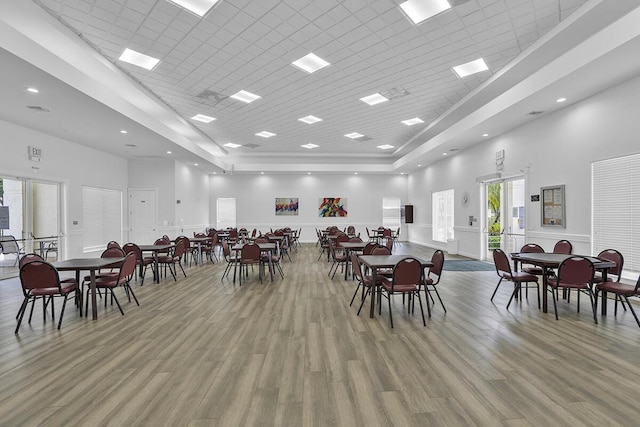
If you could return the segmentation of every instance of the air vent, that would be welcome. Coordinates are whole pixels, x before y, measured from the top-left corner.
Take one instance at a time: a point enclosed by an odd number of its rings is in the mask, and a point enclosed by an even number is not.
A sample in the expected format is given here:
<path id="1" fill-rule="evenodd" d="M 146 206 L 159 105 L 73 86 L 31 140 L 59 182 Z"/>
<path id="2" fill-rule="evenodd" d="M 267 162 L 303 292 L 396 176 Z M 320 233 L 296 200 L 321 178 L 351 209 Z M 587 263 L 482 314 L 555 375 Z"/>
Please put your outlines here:
<path id="1" fill-rule="evenodd" d="M 381 95 L 390 100 L 393 99 L 402 97 L 408 95 L 409 93 L 407 90 L 401 87 L 395 87 L 378 93 L 382 94 Z"/>
<path id="2" fill-rule="evenodd" d="M 126 147 L 130 147 L 134 148 L 138 146 L 134 144 L 125 144 Z"/>
<path id="3" fill-rule="evenodd" d="M 527 114 L 527 115 L 534 116 L 540 115 L 544 113 L 544 111 L 532 111 L 528 113 Z"/>
<path id="4" fill-rule="evenodd" d="M 372 138 L 367 136 L 361 136 L 363 137 L 353 139 L 356 141 L 363 142 L 364 142 L 372 140 Z"/>
<path id="5" fill-rule="evenodd" d="M 453 152 L 459 151 L 459 149 L 455 148 L 453 148 L 448 151 Z"/>
<path id="6" fill-rule="evenodd" d="M 248 144 L 244 144 L 241 146 L 254 149 L 255 148 L 260 147 L 260 145 L 252 143 Z"/>
<path id="7" fill-rule="evenodd" d="M 50 110 L 41 106 L 27 106 L 27 108 L 31 109 L 31 110 L 39 112 L 43 112 L 47 113 L 51 111 Z"/>
<path id="8" fill-rule="evenodd" d="M 209 89 L 205 89 L 200 93 L 195 96 L 198 98 L 200 98 L 208 101 L 214 104 L 217 104 L 229 98 L 230 97 Z"/>

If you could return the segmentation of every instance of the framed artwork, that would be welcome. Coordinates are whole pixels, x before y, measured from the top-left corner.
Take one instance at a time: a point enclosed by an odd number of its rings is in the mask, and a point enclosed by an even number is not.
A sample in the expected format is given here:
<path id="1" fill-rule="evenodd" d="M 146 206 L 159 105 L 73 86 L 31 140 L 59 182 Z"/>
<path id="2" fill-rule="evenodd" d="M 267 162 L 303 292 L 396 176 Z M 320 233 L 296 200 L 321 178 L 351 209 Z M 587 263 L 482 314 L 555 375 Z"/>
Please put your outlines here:
<path id="1" fill-rule="evenodd" d="M 283 216 L 298 215 L 299 203 L 298 198 L 275 198 L 275 216 Z"/>
<path id="2" fill-rule="evenodd" d="M 548 227 L 559 227 L 564 228 L 566 227 L 565 218 L 565 185 L 556 185 L 558 186 L 541 187 L 541 194 L 542 201 L 541 206 L 541 226 Z"/>
<path id="3" fill-rule="evenodd" d="M 321 198 L 319 201 L 319 217 L 347 217 L 347 199 L 338 197 L 336 198 Z"/>

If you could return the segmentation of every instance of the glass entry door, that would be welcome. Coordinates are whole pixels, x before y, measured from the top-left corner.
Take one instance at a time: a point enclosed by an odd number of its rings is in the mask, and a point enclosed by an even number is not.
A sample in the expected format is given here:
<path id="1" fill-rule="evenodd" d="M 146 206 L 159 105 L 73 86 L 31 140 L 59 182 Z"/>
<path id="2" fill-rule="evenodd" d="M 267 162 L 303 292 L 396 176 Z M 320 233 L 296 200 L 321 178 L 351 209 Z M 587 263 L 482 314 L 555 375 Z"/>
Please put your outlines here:
<path id="1" fill-rule="evenodd" d="M 485 243 L 484 252 L 486 260 L 492 260 L 492 250 L 499 248 L 507 253 L 517 252 L 525 241 L 526 214 L 525 209 L 525 181 L 523 177 L 514 179 L 495 181 L 486 183 L 484 188 L 486 204 L 485 222 L 484 229 Z"/>

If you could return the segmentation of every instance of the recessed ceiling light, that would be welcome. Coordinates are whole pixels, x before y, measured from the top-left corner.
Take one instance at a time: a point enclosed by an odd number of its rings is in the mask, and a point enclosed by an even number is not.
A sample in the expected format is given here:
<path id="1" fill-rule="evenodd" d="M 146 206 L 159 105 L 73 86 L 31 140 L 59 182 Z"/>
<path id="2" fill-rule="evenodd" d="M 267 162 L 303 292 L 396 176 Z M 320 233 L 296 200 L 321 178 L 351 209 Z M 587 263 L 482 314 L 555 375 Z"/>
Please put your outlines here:
<path id="1" fill-rule="evenodd" d="M 451 6 L 447 0 L 409 0 L 399 5 L 399 6 L 414 24 L 418 24 L 423 21 L 451 8 Z"/>
<path id="2" fill-rule="evenodd" d="M 198 163 L 194 163 L 194 166 L 198 166 Z"/>
<path id="3" fill-rule="evenodd" d="M 420 164 L 416 165 L 419 167 L 422 167 L 422 165 Z"/>
<path id="4" fill-rule="evenodd" d="M 311 149 L 319 147 L 318 145 L 310 143 L 303 145 L 300 146 L 308 149 Z"/>
<path id="5" fill-rule="evenodd" d="M 393 146 L 388 144 L 384 144 L 384 145 L 377 146 L 377 148 L 385 150 L 390 149 L 395 147 Z"/>
<path id="6" fill-rule="evenodd" d="M 166 154 L 172 154 L 172 152 L 170 151 L 166 151 Z"/>
<path id="7" fill-rule="evenodd" d="M 485 137 L 488 137 L 490 135 L 486 133 L 481 136 Z"/>
<path id="8" fill-rule="evenodd" d="M 201 17 L 202 17 L 220 0 L 168 0 L 184 8 Z"/>
<path id="9" fill-rule="evenodd" d="M 312 124 L 323 120 L 312 115 L 310 115 L 302 118 L 299 118 L 298 120 L 308 124 Z"/>
<path id="10" fill-rule="evenodd" d="M 144 54 L 138 52 L 126 47 L 124 51 L 119 58 L 119 60 L 144 68 L 148 70 L 152 70 L 160 61 L 160 60 Z"/>
<path id="11" fill-rule="evenodd" d="M 401 172 L 400 175 L 404 175 L 404 172 Z"/>
<path id="12" fill-rule="evenodd" d="M 311 172 L 307 172 L 308 175 L 311 175 Z"/>
<path id="13" fill-rule="evenodd" d="M 223 145 L 230 148 L 237 148 L 242 146 L 239 144 L 231 143 L 227 143 Z"/>
<path id="14" fill-rule="evenodd" d="M 120 133 L 125 134 L 129 133 L 125 130 L 120 130 Z"/>
<path id="15" fill-rule="evenodd" d="M 191 119 L 197 121 L 205 123 L 209 123 L 217 119 L 215 118 L 201 114 L 196 114 L 195 116 L 191 117 Z"/>
<path id="16" fill-rule="evenodd" d="M 345 134 L 344 136 L 353 139 L 355 139 L 360 138 L 365 136 L 356 132 L 352 132 L 354 133 Z"/>
<path id="17" fill-rule="evenodd" d="M 230 96 L 232 98 L 246 103 L 250 103 L 262 97 L 243 90 L 240 90 L 240 91 Z"/>
<path id="18" fill-rule="evenodd" d="M 31 93 L 39 93 L 39 90 L 37 88 L 33 87 L 26 87 L 25 90 Z"/>
<path id="19" fill-rule="evenodd" d="M 361 100 L 361 101 L 366 103 L 369 105 L 375 105 L 384 102 L 388 101 L 389 99 L 385 97 L 378 93 L 376 93 L 359 99 Z"/>
<path id="20" fill-rule="evenodd" d="M 424 121 L 417 117 L 412 119 L 402 121 L 402 123 L 408 126 L 415 125 L 415 124 L 424 123 Z"/>
<path id="21" fill-rule="evenodd" d="M 313 73 L 314 72 L 330 65 L 329 63 L 316 55 L 310 52 L 309 54 L 293 62 L 291 64 L 309 73 Z"/>
<path id="22" fill-rule="evenodd" d="M 264 175 L 264 172 L 261 172 L 261 175 Z"/>
<path id="23" fill-rule="evenodd" d="M 449 154 L 445 152 L 446 153 L 441 154 L 444 156 L 447 156 Z"/>
<path id="24" fill-rule="evenodd" d="M 354 172 L 354 175 L 358 175 L 358 172 Z"/>
<path id="25" fill-rule="evenodd" d="M 556 100 L 557 103 L 561 103 L 566 101 L 566 98 L 562 97 Z"/>
<path id="26" fill-rule="evenodd" d="M 273 136 L 277 136 L 275 135 L 277 134 L 266 131 L 262 131 L 262 132 L 257 133 L 254 135 L 259 136 L 265 138 L 269 138 Z"/>
<path id="27" fill-rule="evenodd" d="M 483 58 L 480 58 L 475 60 L 453 67 L 454 72 L 461 78 L 477 73 L 488 70 L 488 67 L 485 62 Z"/>

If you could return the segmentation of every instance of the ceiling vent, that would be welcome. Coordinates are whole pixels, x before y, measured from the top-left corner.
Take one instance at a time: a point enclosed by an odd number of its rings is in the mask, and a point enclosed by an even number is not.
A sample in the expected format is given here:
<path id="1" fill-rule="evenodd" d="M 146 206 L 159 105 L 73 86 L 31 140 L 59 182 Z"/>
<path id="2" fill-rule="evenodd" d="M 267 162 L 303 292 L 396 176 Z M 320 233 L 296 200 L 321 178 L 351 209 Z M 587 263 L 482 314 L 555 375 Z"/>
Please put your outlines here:
<path id="1" fill-rule="evenodd" d="M 217 104 L 229 98 L 230 97 L 209 89 L 205 89 L 200 93 L 195 96 L 198 98 L 203 99 L 208 101 L 212 103 L 213 104 Z"/>
<path id="2" fill-rule="evenodd" d="M 252 143 L 248 143 L 250 144 L 243 144 L 242 147 L 250 148 L 254 149 L 258 147 L 260 147 L 260 145 Z"/>
<path id="3" fill-rule="evenodd" d="M 544 113 L 544 111 L 532 111 L 526 114 L 530 116 L 535 116 L 540 115 Z"/>
<path id="4" fill-rule="evenodd" d="M 47 113 L 51 111 L 50 110 L 41 106 L 27 106 L 27 108 L 31 109 L 31 110 L 39 112 L 43 112 Z"/>
<path id="5" fill-rule="evenodd" d="M 355 141 L 364 142 L 372 140 L 372 138 L 367 136 L 361 136 L 363 137 L 355 138 L 354 139 Z"/>
<path id="6" fill-rule="evenodd" d="M 378 93 L 389 100 L 402 97 L 409 95 L 409 92 L 405 89 L 401 87 L 395 87 Z"/>

